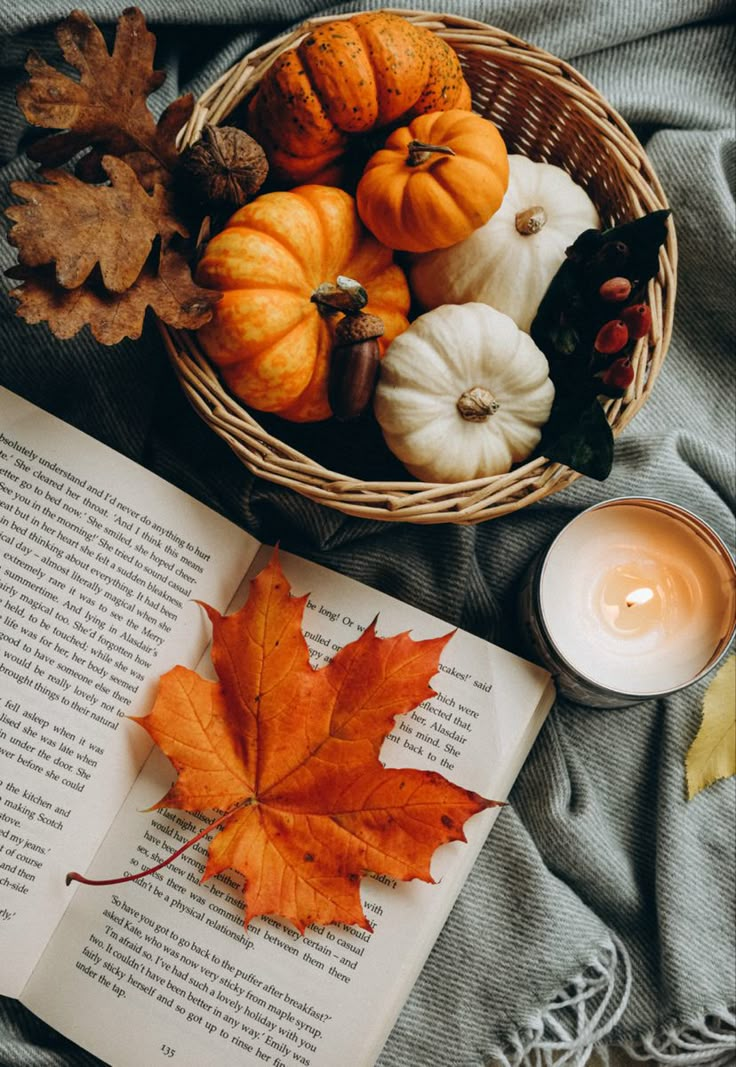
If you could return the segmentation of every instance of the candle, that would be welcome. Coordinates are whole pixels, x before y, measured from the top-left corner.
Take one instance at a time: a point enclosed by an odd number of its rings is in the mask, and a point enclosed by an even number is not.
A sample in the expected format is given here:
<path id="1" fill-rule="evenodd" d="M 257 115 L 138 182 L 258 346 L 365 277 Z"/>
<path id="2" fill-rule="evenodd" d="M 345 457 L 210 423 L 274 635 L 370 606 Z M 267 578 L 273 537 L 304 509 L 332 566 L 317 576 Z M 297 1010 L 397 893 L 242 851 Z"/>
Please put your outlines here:
<path id="1" fill-rule="evenodd" d="M 568 524 L 531 568 L 520 598 L 521 619 L 532 651 L 556 676 L 561 693 L 594 706 L 622 706 L 684 688 L 713 667 L 726 651 L 736 628 L 736 569 L 729 553 L 715 533 L 694 515 L 668 502 L 642 498 L 621 498 L 592 507 Z"/>

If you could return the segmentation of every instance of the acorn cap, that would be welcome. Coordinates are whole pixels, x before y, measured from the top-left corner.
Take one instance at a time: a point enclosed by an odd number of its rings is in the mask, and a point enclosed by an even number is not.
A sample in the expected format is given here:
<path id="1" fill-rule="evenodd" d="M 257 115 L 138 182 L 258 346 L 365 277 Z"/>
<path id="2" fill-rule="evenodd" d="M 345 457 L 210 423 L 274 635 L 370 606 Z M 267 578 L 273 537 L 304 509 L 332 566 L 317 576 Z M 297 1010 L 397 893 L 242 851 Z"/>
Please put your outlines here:
<path id="1" fill-rule="evenodd" d="M 334 340 L 336 345 L 346 346 L 381 337 L 385 331 L 384 323 L 377 315 L 360 313 L 353 315 L 345 315 L 338 323 L 335 329 Z"/>

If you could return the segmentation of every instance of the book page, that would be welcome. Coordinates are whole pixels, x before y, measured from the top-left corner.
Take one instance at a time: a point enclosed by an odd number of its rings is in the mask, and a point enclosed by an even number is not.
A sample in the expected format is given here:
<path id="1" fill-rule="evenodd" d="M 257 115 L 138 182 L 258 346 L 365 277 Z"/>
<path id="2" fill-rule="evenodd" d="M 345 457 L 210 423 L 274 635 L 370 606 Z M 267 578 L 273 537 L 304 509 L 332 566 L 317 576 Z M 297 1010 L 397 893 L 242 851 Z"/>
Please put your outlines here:
<path id="1" fill-rule="evenodd" d="M 468 843 L 452 842 L 436 851 L 431 871 L 438 884 L 396 881 L 381 875 L 362 879 L 362 898 L 374 932 L 341 925 L 309 927 L 304 936 L 275 917 L 260 918 L 243 929 L 242 877 L 230 871 L 201 884 L 208 840 L 200 841 L 170 865 L 141 880 L 108 888 L 77 887 L 73 901 L 22 997 L 24 1003 L 76 1041 L 114 1065 L 156 1064 L 292 1067 L 366 1067 L 374 1063 L 497 813 L 497 808 L 473 816 L 465 826 Z M 399 720 L 382 747 L 381 759 L 389 766 L 436 769 L 457 783 L 497 799 L 504 799 L 552 701 L 546 673 L 468 634 L 457 632 L 444 650 L 433 697 Z M 303 624 L 314 666 L 321 665 L 377 617 L 380 637 L 409 629 L 417 640 L 449 632 L 449 625 L 355 582 L 281 552 L 280 558 L 295 595 L 310 593 Z M 94 862 L 91 873 L 98 877 L 139 871 L 163 860 L 210 821 L 208 817 L 169 809 L 144 814 L 170 787 L 174 773 L 167 759 L 155 749 Z M 268 555 L 262 549 L 253 568 L 260 569 Z M 130 1028 L 136 1029 L 135 1050 L 130 1050 Z"/>
<path id="2" fill-rule="evenodd" d="M 147 733 L 126 718 L 149 710 L 158 675 L 178 662 L 196 663 L 209 638 L 206 617 L 193 601 L 196 597 L 224 609 L 259 545 L 253 538 L 160 478 L 5 390 L 0 390 L 0 957 L 3 961 L 0 992 L 17 997 L 69 899 L 63 880 L 72 856 L 81 864 L 89 863 L 151 747 Z"/>

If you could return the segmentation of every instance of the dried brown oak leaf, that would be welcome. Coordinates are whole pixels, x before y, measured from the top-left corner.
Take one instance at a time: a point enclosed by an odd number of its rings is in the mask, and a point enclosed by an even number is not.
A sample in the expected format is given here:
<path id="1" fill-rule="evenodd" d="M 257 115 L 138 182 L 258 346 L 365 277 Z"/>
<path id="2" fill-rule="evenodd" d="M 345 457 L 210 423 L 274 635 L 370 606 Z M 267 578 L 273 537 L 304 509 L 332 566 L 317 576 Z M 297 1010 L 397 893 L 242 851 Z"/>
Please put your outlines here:
<path id="1" fill-rule="evenodd" d="M 193 282 L 187 258 L 177 249 L 170 245 L 163 249 L 159 259 L 154 252 L 133 285 L 123 293 L 110 293 L 92 278 L 75 289 L 60 289 L 51 269 L 19 267 L 8 272 L 9 276 L 22 279 L 23 283 L 9 293 L 18 302 L 17 313 L 30 324 L 46 322 L 59 339 L 71 338 L 87 324 L 96 340 L 105 345 L 117 344 L 126 337 L 137 339 L 141 334 L 146 310 L 149 306 L 161 320 L 178 329 L 196 330 L 210 319 L 218 294 L 199 287 Z"/>
<path id="2" fill-rule="evenodd" d="M 58 131 L 38 141 L 27 151 L 30 158 L 46 166 L 58 167 L 86 148 L 95 150 L 83 159 L 82 176 L 94 180 L 98 157 L 109 153 L 126 159 L 146 187 L 169 179 L 177 159 L 176 136 L 193 111 L 193 99 L 190 93 L 172 102 L 157 123 L 147 104 L 147 97 L 163 83 L 166 72 L 153 70 L 156 37 L 147 30 L 143 14 L 136 8 L 127 8 L 118 21 L 113 50 L 109 52 L 102 33 L 84 12 L 76 10 L 56 28 L 56 38 L 66 61 L 81 73 L 78 81 L 47 64 L 40 55 L 31 51 L 25 64 L 30 79 L 17 89 L 17 102 L 29 124 Z"/>
<path id="3" fill-rule="evenodd" d="M 11 193 L 27 202 L 7 208 L 5 213 L 14 223 L 7 239 L 17 248 L 21 265 L 32 268 L 54 263 L 56 280 L 67 290 L 83 284 L 98 264 L 105 289 L 118 294 L 133 285 L 144 266 L 157 235 L 166 243 L 174 233 L 187 237 L 187 231 L 174 214 L 169 193 L 157 184 L 150 195 L 143 189 L 134 172 L 125 162 L 107 155 L 101 161 L 110 185 L 88 185 L 63 170 L 41 171 L 47 183 L 19 181 L 11 183 Z"/>

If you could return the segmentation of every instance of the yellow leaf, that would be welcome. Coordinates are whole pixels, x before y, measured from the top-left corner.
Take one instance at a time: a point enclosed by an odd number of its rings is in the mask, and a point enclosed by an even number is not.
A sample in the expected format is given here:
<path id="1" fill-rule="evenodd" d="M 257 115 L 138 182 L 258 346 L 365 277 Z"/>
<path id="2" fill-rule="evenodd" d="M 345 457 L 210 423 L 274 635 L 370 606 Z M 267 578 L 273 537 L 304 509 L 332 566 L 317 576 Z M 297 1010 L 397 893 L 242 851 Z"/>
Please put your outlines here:
<path id="1" fill-rule="evenodd" d="M 687 786 L 689 799 L 718 779 L 730 777 L 736 773 L 736 657 L 732 654 L 718 672 L 705 693 L 701 726 L 687 754 L 686 761 Z"/>

